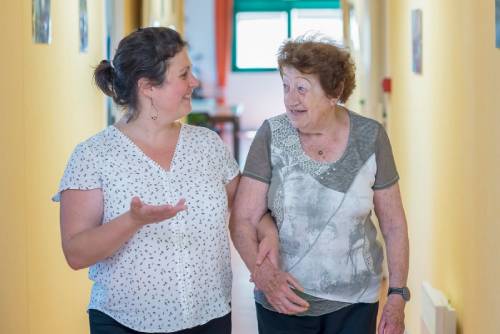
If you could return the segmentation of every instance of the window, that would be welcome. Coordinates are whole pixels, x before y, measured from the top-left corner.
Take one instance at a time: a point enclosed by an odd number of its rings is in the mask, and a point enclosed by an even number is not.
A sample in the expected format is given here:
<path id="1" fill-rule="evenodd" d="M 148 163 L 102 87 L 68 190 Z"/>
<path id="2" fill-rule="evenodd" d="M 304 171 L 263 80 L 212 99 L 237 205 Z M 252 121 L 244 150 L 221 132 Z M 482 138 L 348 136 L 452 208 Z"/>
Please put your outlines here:
<path id="1" fill-rule="evenodd" d="M 285 39 L 292 38 L 308 33 L 317 33 L 330 37 L 342 45 L 343 35 L 343 27 L 342 12 L 340 8 L 340 0 L 333 1 L 321 0 L 317 1 L 311 0 L 234 0 L 234 23 L 232 65 L 233 71 L 276 71 L 276 56 L 278 48 Z"/>

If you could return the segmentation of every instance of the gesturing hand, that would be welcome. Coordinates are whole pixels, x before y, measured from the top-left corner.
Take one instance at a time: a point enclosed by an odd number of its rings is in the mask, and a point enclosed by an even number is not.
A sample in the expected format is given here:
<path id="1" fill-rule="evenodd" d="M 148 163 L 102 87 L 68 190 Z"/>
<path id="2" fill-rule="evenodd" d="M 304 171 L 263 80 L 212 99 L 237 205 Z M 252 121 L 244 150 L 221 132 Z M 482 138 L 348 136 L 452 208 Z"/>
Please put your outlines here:
<path id="1" fill-rule="evenodd" d="M 187 209 L 184 199 L 180 199 L 175 206 L 167 204 L 163 205 L 149 205 L 142 202 L 139 197 L 133 197 L 131 201 L 130 208 L 130 214 L 133 220 L 137 225 L 142 226 L 153 223 L 161 222 L 162 221 L 173 217 L 179 212 Z"/>
<path id="2" fill-rule="evenodd" d="M 405 301 L 398 295 L 389 295 L 387 302 L 384 307 L 378 329 L 378 334 L 403 334 L 405 326 L 404 323 L 404 313 Z"/>
<path id="3" fill-rule="evenodd" d="M 303 312 L 307 310 L 309 306 L 307 302 L 295 294 L 291 287 L 303 291 L 303 289 L 293 276 L 288 273 L 282 271 L 273 265 L 267 257 L 261 265 L 255 267 L 252 278 L 258 290 L 263 291 L 269 303 L 279 312 L 285 314 L 294 314 Z"/>

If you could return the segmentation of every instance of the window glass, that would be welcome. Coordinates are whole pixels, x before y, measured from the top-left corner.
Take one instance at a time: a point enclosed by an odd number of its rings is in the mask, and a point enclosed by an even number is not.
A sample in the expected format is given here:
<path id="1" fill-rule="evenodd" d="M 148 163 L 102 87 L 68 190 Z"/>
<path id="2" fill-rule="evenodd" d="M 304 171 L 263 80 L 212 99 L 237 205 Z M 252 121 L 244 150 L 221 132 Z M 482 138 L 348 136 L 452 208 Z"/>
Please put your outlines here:
<path id="1" fill-rule="evenodd" d="M 236 43 L 236 66 L 240 69 L 259 68 L 263 69 L 268 68 L 276 68 L 276 55 L 278 47 L 287 37 L 287 12 L 241 12 L 236 14 L 236 30 L 237 34 Z"/>

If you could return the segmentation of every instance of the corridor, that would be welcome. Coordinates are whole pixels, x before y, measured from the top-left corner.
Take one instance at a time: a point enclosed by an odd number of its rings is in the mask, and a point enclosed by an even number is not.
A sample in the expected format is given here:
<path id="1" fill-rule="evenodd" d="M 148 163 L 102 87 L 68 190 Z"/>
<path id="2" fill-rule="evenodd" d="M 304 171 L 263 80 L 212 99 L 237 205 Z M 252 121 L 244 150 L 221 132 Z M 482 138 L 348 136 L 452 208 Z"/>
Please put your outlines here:
<path id="1" fill-rule="evenodd" d="M 0 178 L 0 256 L 2 267 L 0 278 L 0 334 L 89 334 L 87 307 L 92 284 L 87 269 L 71 270 L 62 252 L 59 204 L 51 201 L 70 156 L 76 145 L 117 121 L 123 112 L 93 84 L 93 70 L 103 59 L 112 59 L 120 40 L 141 27 L 162 25 L 176 30 L 188 41 L 192 70 L 202 85 L 192 94 L 192 119 L 217 131 L 233 153 L 237 142 L 239 169 L 243 169 L 250 143 L 264 120 L 285 112 L 282 76 L 276 66 L 276 54 L 281 41 L 311 30 L 325 34 L 349 51 L 356 66 L 356 87 L 344 106 L 353 112 L 380 122 L 388 135 L 395 160 L 408 227 L 410 256 L 407 285 L 413 295 L 405 307 L 406 334 L 427 334 L 423 308 L 429 300 L 423 289 L 429 285 L 441 293 L 442 303 L 455 311 L 456 334 L 500 334 L 500 262 L 498 258 L 500 227 L 497 210 L 500 197 L 500 130 L 500 0 L 376 0 L 85 0 L 73 1 L 20 0 L 3 2 L 0 17 L 0 93 L 2 121 L 0 125 L 0 151 L 2 158 Z M 247 270 L 233 248 L 232 253 L 233 285 L 233 334 L 257 334 L 252 284 Z M 379 294 L 386 297 L 386 285 Z M 390 276 L 384 271 L 385 285 Z"/>

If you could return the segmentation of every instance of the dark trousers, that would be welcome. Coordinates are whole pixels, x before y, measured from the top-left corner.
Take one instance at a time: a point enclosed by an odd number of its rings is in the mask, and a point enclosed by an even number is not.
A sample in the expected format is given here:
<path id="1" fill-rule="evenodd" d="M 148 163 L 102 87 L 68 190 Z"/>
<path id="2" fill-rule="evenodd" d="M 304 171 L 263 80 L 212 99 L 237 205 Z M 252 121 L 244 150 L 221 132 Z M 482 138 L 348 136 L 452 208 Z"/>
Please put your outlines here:
<path id="1" fill-rule="evenodd" d="M 378 303 L 369 304 L 363 303 L 359 303 L 348 306 L 334 312 L 320 316 L 300 316 L 286 315 L 268 310 L 256 303 L 258 326 L 259 334 L 375 334 L 378 308 Z"/>
<path id="2" fill-rule="evenodd" d="M 89 309 L 90 333 L 93 334 L 145 334 L 145 333 L 133 330 L 119 323 L 104 313 L 94 309 Z M 231 334 L 231 313 L 229 313 L 223 317 L 214 319 L 203 325 L 179 331 L 166 333 L 164 334 Z"/>

